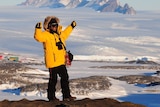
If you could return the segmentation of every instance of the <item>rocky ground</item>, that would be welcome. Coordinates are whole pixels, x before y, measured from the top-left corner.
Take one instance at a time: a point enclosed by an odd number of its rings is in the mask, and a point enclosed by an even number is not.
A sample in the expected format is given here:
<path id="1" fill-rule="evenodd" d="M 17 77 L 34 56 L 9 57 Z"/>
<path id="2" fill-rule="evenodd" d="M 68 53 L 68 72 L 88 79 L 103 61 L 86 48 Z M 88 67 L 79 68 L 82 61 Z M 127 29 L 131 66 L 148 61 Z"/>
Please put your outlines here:
<path id="1" fill-rule="evenodd" d="M 47 88 L 48 77 L 47 79 L 45 74 L 40 74 L 42 75 L 37 74 L 33 74 L 25 73 L 29 70 L 33 70 L 33 68 L 30 68 L 26 66 L 26 64 L 11 62 L 0 62 L 0 75 L 1 79 L 0 80 L 0 84 L 12 84 L 14 83 L 17 88 L 22 90 L 20 91 L 23 92 L 28 92 L 36 90 L 38 90 L 42 92 L 46 92 Z M 47 107 L 52 105 L 52 107 L 144 107 L 144 106 L 131 103 L 132 102 L 120 102 L 113 99 L 106 98 L 104 99 L 97 99 L 91 100 L 93 99 L 86 99 L 69 102 L 65 102 L 61 101 L 57 102 L 49 102 L 42 100 L 37 100 L 31 101 L 24 99 L 23 99 L 19 101 L 11 101 L 5 100 L 0 102 L 0 107 L 19 107 L 23 105 L 23 107 L 34 107 L 32 106 L 41 107 Z M 72 93 L 79 95 L 86 95 L 90 92 L 92 92 L 98 90 L 108 90 L 111 85 L 112 85 L 109 80 L 107 76 L 90 76 L 92 77 L 79 78 L 70 80 L 70 87 L 72 91 Z M 160 79 L 159 77 L 155 77 L 142 75 L 124 75 L 126 76 L 116 77 L 110 77 L 116 79 L 123 81 L 125 81 L 130 84 L 145 84 L 149 86 L 158 85 L 160 85 Z M 145 66 L 147 65 L 141 66 L 132 66 L 131 68 L 133 69 L 152 69 L 157 70 L 159 69 L 159 65 L 153 62 L 149 62 L 155 65 L 153 66 Z M 131 69 L 127 66 L 104 66 L 98 67 L 94 66 L 94 67 L 99 68 L 103 68 L 108 69 L 106 68 L 119 69 Z M 44 79 L 43 83 L 35 82 L 34 79 L 38 80 L 40 77 L 43 81 Z M 60 91 L 60 84 L 58 83 L 57 87 L 57 91 Z"/>
<path id="2" fill-rule="evenodd" d="M 67 102 L 63 101 L 48 102 L 43 100 L 38 100 L 30 101 L 26 99 L 23 99 L 19 101 L 11 101 L 5 100 L 1 102 L 0 103 L 0 107 L 145 107 L 145 106 L 137 104 L 134 104 L 130 102 L 120 102 L 113 99 L 106 98 L 102 99 L 96 99 L 94 100 L 86 98 L 87 99 L 85 99 L 74 101 Z"/>

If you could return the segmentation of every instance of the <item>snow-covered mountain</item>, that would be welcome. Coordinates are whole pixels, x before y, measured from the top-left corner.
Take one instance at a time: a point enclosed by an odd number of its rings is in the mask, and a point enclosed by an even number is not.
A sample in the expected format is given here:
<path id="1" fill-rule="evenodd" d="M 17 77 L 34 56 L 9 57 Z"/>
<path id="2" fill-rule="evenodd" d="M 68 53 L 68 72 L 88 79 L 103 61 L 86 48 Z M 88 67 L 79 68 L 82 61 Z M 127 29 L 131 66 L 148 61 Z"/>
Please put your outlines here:
<path id="1" fill-rule="evenodd" d="M 20 5 L 31 6 L 42 7 L 59 8 L 69 8 L 86 7 L 93 8 L 94 10 L 102 12 L 116 12 L 126 14 L 132 14 L 132 15 L 136 14 L 136 10 L 135 12 L 134 8 L 128 6 L 130 5 L 126 4 L 123 6 L 121 6 L 119 0 L 26 0 L 26 1 L 20 4 Z"/>

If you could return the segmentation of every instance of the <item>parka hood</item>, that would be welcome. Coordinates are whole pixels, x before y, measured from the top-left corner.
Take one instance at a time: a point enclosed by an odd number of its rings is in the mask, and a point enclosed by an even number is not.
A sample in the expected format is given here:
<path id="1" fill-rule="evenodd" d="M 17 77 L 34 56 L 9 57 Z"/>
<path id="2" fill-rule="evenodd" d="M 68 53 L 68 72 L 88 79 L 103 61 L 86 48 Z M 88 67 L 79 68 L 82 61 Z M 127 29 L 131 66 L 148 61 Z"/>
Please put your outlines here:
<path id="1" fill-rule="evenodd" d="M 53 19 L 54 19 L 58 22 L 56 23 L 60 23 L 60 22 L 59 18 L 58 18 L 54 16 L 47 16 L 44 21 L 43 26 L 44 30 L 47 30 L 48 29 L 48 25 L 52 18 Z"/>

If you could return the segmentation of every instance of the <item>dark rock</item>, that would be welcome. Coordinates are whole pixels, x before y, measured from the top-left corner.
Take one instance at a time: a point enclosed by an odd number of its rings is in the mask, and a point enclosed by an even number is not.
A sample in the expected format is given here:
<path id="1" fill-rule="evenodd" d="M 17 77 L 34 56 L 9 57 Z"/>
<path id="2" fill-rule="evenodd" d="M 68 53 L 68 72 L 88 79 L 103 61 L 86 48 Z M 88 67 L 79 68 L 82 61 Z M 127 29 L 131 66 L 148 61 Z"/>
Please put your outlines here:
<path id="1" fill-rule="evenodd" d="M 70 85 L 71 93 L 73 94 L 82 95 L 86 95 L 94 91 L 107 90 L 108 90 L 111 85 L 111 84 L 107 77 L 105 76 L 92 76 L 90 77 L 81 78 L 75 79 L 71 79 L 70 81 Z M 46 93 L 48 85 L 48 83 L 41 83 L 39 84 L 33 84 L 20 87 L 22 92 L 29 92 L 33 91 L 38 90 L 39 92 Z M 58 81 L 56 89 L 57 93 L 59 91 L 61 91 L 60 81 Z"/>
<path id="2" fill-rule="evenodd" d="M 156 73 L 154 74 L 160 75 L 160 71 L 156 71 Z"/>
<path id="3" fill-rule="evenodd" d="M 79 100 L 67 102 L 63 101 L 55 102 L 50 102 L 43 100 L 35 100 L 29 101 L 31 100 L 24 99 L 17 101 L 11 101 L 5 100 L 0 102 L 0 107 L 146 107 L 144 106 L 139 104 L 135 104 L 130 102 L 120 102 L 116 100 L 107 98 L 101 99 L 92 99 L 94 100 L 90 99 L 86 98 L 86 99 Z"/>
<path id="4" fill-rule="evenodd" d="M 116 79 L 120 80 L 125 81 L 130 84 L 136 84 L 134 83 L 143 84 L 150 84 L 152 82 L 160 82 L 160 78 L 158 77 L 149 76 L 139 75 L 125 75 L 127 76 L 123 76 L 116 78 Z"/>
<path id="5" fill-rule="evenodd" d="M 160 82 L 151 82 L 151 83 L 146 86 L 153 86 L 160 85 Z"/>

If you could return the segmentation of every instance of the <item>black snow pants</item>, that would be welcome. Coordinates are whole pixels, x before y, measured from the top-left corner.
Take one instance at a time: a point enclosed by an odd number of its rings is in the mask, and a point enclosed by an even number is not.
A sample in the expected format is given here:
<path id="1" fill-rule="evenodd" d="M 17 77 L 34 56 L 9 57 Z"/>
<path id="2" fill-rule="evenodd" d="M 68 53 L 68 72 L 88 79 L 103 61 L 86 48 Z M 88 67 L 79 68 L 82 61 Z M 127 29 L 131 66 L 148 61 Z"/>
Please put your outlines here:
<path id="1" fill-rule="evenodd" d="M 63 98 L 68 98 L 72 95 L 70 95 L 69 82 L 69 78 L 66 67 L 65 65 L 62 65 L 57 67 L 51 68 L 49 68 L 49 77 L 50 75 L 49 79 L 48 88 L 47 92 L 48 90 L 47 96 L 49 100 L 53 100 L 55 97 L 56 87 L 58 75 L 59 75 L 60 79 L 61 86 L 62 90 Z"/>

